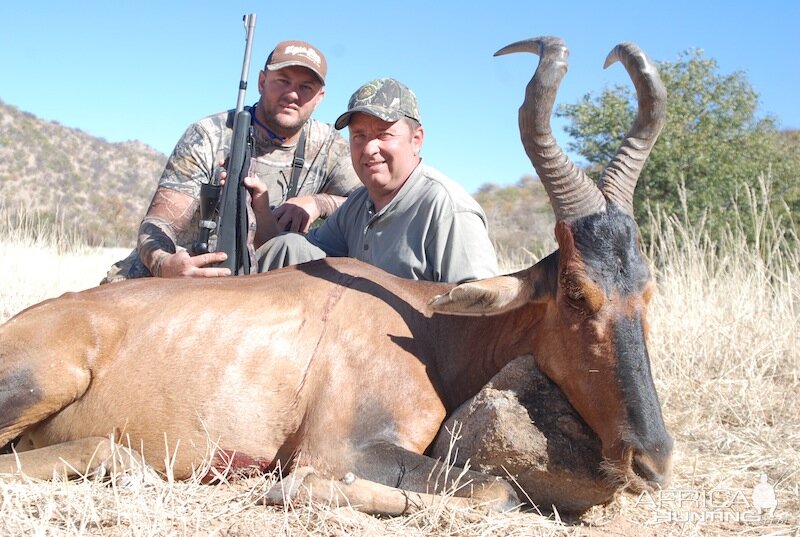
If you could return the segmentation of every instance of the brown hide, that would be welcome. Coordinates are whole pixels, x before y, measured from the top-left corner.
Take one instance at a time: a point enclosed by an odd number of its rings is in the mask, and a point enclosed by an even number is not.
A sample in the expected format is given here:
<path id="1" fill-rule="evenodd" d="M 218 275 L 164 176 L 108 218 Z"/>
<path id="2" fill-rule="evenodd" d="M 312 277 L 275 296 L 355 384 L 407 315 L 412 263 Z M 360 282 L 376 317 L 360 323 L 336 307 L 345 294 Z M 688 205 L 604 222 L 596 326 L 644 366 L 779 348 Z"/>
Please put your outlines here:
<path id="1" fill-rule="evenodd" d="M 34 448 L 115 431 L 118 438 L 143 447 L 146 460 L 163 471 L 165 435 L 170 446 L 179 445 L 175 476 L 184 478 L 208 453 L 210 442 L 270 465 L 278 455 L 302 450 L 311 461 L 329 466 L 338 459 L 334 451 L 345 448 L 357 436 L 353 431 L 374 426 L 363 418 L 373 413 L 377 428 L 388 425 L 380 414 L 389 415 L 396 428 L 380 433 L 410 450 L 422 453 L 435 435 L 446 412 L 425 369 L 432 366 L 414 356 L 419 342 L 412 339 L 411 330 L 430 314 L 424 303 L 431 296 L 430 285 L 401 281 L 367 265 L 344 259 L 252 277 L 206 281 L 150 279 L 105 286 L 53 300 L 23 312 L 2 327 L 0 342 L 5 349 L 12 342 L 28 342 L 28 351 L 21 355 L 4 352 L 0 377 L 15 369 L 32 371 L 30 382 L 43 407 L 28 421 L 38 421 L 51 412 L 57 414 L 25 432 Z M 4 423 L 0 444 L 4 444 L 21 431 Z"/>

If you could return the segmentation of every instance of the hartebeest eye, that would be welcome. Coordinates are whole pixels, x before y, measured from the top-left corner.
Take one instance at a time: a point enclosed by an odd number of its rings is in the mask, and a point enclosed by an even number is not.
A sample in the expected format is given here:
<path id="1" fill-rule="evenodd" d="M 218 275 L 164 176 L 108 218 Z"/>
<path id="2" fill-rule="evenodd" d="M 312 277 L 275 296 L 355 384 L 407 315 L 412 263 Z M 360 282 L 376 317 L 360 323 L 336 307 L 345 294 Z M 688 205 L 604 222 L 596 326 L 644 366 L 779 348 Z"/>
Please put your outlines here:
<path id="1" fill-rule="evenodd" d="M 652 299 L 656 289 L 656 285 L 653 281 L 649 281 L 646 285 L 642 293 L 642 297 L 645 305 L 649 305 Z"/>
<path id="2" fill-rule="evenodd" d="M 600 287 L 584 275 L 577 274 L 563 273 L 561 279 L 561 287 L 568 301 L 569 305 L 586 313 L 590 314 L 594 314 L 601 309 L 605 301 L 605 295 Z"/>

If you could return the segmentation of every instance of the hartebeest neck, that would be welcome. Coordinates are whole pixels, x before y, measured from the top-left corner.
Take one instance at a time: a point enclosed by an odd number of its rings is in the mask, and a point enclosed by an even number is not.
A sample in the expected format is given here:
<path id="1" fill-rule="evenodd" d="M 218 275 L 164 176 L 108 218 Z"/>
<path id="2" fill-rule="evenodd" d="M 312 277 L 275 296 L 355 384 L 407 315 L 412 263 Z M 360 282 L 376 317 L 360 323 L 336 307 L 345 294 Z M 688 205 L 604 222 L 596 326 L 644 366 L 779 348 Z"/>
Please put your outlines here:
<path id="1" fill-rule="evenodd" d="M 520 277 L 531 278 L 533 293 L 528 302 L 520 307 L 502 314 L 486 316 L 434 315 L 436 331 L 432 343 L 435 352 L 437 368 L 442 387 L 442 397 L 449 412 L 474 395 L 509 362 L 522 355 L 535 353 L 542 335 L 542 320 L 546 310 L 555 300 L 559 252 L 555 251 L 534 266 L 520 273 Z"/>

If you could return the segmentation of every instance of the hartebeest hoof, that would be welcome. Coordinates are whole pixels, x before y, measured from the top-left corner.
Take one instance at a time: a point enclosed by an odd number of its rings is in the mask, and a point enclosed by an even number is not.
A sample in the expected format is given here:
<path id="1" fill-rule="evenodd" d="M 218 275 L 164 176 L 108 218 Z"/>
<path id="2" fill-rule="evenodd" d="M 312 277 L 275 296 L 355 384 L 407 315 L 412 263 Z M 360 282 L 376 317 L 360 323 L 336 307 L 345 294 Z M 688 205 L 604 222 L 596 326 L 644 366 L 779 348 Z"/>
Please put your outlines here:
<path id="1" fill-rule="evenodd" d="M 299 467 L 292 472 L 287 476 L 279 479 L 263 496 L 258 503 L 265 505 L 282 505 L 287 504 L 296 499 L 306 478 L 315 472 L 312 467 Z"/>
<path id="2" fill-rule="evenodd" d="M 158 474 L 147 464 L 141 454 L 130 448 L 117 444 L 109 439 L 97 446 L 97 450 L 90 464 L 94 468 L 85 476 L 99 480 L 110 479 L 116 486 L 128 488 L 154 485 L 162 481 Z"/>

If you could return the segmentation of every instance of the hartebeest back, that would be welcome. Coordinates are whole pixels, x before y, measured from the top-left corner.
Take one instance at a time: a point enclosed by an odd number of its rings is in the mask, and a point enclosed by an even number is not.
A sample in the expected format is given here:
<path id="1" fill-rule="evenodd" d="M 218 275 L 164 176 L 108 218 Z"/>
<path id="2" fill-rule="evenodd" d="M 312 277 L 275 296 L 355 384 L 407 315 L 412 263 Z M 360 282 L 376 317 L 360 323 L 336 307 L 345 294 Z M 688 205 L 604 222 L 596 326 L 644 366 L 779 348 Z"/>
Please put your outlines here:
<path id="1" fill-rule="evenodd" d="M 609 60 L 620 59 L 633 78 L 639 100 L 638 118 L 598 187 L 557 147 L 548 126 L 556 91 L 566 70 L 567 49 L 560 39 L 548 37 L 517 43 L 499 52 L 532 51 L 541 58 L 519 113 L 523 144 L 547 190 L 556 213 L 558 250 L 529 269 L 514 274 L 455 286 L 402 280 L 352 259 L 328 259 L 257 276 L 208 280 L 138 280 L 105 286 L 43 302 L 22 312 L 0 328 L 0 446 L 15 440 L 17 454 L 0 456 L 0 473 L 22 472 L 47 479 L 54 469 L 85 471 L 109 465 L 110 452 L 95 453 L 108 435 L 143 454 L 149 464 L 164 473 L 164 444 L 174 456 L 172 474 L 184 479 L 209 458 L 209 444 L 216 446 L 211 464 L 249 470 L 294 469 L 293 487 L 310 483 L 322 498 L 334 493 L 370 512 L 400 513 L 431 499 L 425 494 L 451 484 L 428 482 L 437 463 L 424 454 L 447 414 L 478 391 L 502 366 L 521 354 L 532 353 L 542 371 L 556 382 L 599 438 L 611 473 L 636 489 L 664 484 L 670 474 L 671 440 L 665 429 L 650 372 L 646 341 L 646 311 L 654 286 L 640 248 L 632 197 L 638 173 L 663 124 L 665 94 L 653 63 L 633 44 L 615 47 Z M 468 471 L 472 485 L 457 492 L 504 509 L 518 501 L 507 482 Z M 269 494 L 269 501 L 282 501 L 281 494 Z"/>

